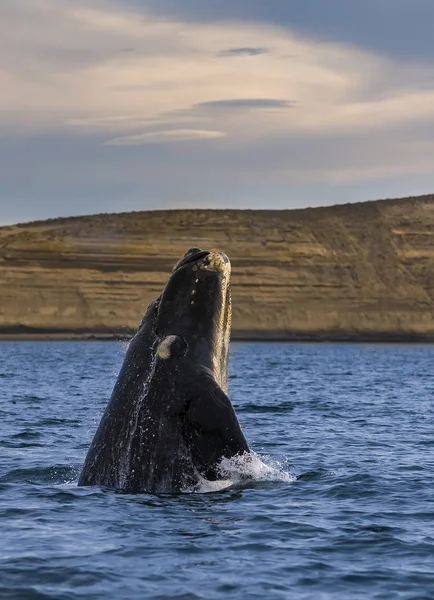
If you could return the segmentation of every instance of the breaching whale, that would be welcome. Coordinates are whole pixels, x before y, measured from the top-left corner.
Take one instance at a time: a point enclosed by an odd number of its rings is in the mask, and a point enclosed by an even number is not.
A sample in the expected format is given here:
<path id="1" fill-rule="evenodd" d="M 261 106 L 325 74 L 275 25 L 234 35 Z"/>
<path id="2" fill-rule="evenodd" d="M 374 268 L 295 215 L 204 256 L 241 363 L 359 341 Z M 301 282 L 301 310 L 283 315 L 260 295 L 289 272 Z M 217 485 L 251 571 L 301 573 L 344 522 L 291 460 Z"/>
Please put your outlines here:
<path id="1" fill-rule="evenodd" d="M 221 460 L 250 452 L 230 399 L 227 395 L 228 359 L 231 326 L 230 263 L 226 254 L 191 248 L 175 266 L 163 292 L 148 308 L 139 329 L 130 343 L 110 400 L 89 449 L 78 485 L 96 485 L 132 493 L 174 493 L 193 489 L 204 480 L 220 480 L 219 467 Z"/>

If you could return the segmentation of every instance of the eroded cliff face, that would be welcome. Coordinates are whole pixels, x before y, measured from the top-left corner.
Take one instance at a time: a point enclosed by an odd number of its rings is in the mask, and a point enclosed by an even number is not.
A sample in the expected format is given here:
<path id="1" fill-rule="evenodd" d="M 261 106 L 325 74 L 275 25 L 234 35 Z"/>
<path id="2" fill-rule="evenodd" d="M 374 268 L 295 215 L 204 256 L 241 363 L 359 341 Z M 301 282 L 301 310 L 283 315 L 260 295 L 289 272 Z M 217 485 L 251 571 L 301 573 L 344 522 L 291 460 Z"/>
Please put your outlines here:
<path id="1" fill-rule="evenodd" d="M 147 306 L 161 291 L 175 262 L 190 246 L 222 250 L 230 257 L 233 269 L 232 288 L 234 337 L 264 338 L 363 339 L 434 339 L 434 195 L 419 198 L 382 201 L 314 209 L 286 211 L 224 211 L 194 210 L 143 212 L 60 219 L 0 228 L 0 333 L 28 334 L 34 332 L 122 335 L 136 329 Z"/>

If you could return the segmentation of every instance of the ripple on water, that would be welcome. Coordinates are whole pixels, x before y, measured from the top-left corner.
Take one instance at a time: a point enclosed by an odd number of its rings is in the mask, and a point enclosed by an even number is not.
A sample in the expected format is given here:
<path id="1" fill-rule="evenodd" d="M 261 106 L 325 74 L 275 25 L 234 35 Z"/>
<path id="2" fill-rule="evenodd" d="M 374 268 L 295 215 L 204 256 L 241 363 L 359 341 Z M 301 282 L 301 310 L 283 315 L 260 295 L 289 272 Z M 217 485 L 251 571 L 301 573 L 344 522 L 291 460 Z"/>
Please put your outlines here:
<path id="1" fill-rule="evenodd" d="M 0 482 L 27 482 L 42 485 L 49 483 L 65 483 L 71 481 L 76 481 L 79 469 L 79 468 L 68 465 L 54 465 L 56 466 L 44 467 L 39 467 L 27 469 L 13 469 L 4 475 L 0 477 Z"/>
<path id="2" fill-rule="evenodd" d="M 0 415 L 1 419 L 0 494 L 0 598 L 14 600 L 193 599 L 210 600 L 231 599 L 364 600 L 405 600 L 434 597 L 434 535 L 432 433 L 432 386 L 430 382 L 434 353 L 434 347 L 349 345 L 235 344 L 230 372 L 230 389 L 242 426 L 256 456 L 222 464 L 222 480 L 231 483 L 227 488 L 170 496 L 132 495 L 76 485 L 81 464 L 119 369 L 125 347 L 110 343 L 54 343 L 0 344 Z"/>
<path id="3" fill-rule="evenodd" d="M 36 431 L 28 429 L 24 429 L 24 430 L 11 436 L 11 439 L 25 439 L 23 440 L 41 438 L 42 434 L 38 431 Z"/>
<path id="4" fill-rule="evenodd" d="M 244 404 L 237 408 L 237 412 L 241 413 L 246 412 L 251 414 L 255 414 L 276 413 L 274 414 L 287 413 L 293 411 L 296 405 L 294 402 L 281 402 L 281 403 L 270 405 L 260 405 L 249 403 Z"/>

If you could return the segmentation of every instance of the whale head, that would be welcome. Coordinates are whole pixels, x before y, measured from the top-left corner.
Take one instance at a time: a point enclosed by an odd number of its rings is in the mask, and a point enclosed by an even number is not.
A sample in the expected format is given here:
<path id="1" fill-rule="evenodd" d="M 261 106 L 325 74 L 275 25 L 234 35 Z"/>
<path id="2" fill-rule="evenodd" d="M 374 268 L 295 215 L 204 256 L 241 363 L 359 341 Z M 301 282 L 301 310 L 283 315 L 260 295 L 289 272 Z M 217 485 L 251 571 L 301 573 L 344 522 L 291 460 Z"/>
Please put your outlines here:
<path id="1" fill-rule="evenodd" d="M 191 248 L 176 264 L 162 294 L 156 304 L 154 320 L 154 330 L 160 342 L 159 355 L 171 355 L 171 346 L 178 356 L 188 355 L 189 359 L 197 361 L 208 367 L 223 390 L 227 391 L 227 368 L 231 322 L 231 309 L 230 286 L 231 265 L 227 256 L 221 252 L 202 250 L 198 248 Z"/>

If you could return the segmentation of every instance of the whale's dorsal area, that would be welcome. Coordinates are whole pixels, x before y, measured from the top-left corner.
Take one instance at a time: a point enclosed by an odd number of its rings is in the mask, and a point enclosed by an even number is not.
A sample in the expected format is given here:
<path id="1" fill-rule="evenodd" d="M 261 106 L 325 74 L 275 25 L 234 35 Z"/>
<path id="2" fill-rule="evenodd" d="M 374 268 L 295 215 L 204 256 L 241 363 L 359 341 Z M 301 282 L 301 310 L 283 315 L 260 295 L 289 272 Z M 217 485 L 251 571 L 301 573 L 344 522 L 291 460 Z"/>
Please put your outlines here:
<path id="1" fill-rule="evenodd" d="M 148 308 L 141 324 L 129 347 L 111 397 L 89 449 L 79 480 L 79 485 L 97 485 L 128 492 L 173 493 L 194 489 L 202 479 L 214 481 L 220 478 L 219 465 L 222 460 L 248 452 L 249 448 L 227 393 L 227 375 L 231 320 L 230 279 L 230 261 L 223 253 L 192 248 L 176 264 L 163 292 Z"/>

